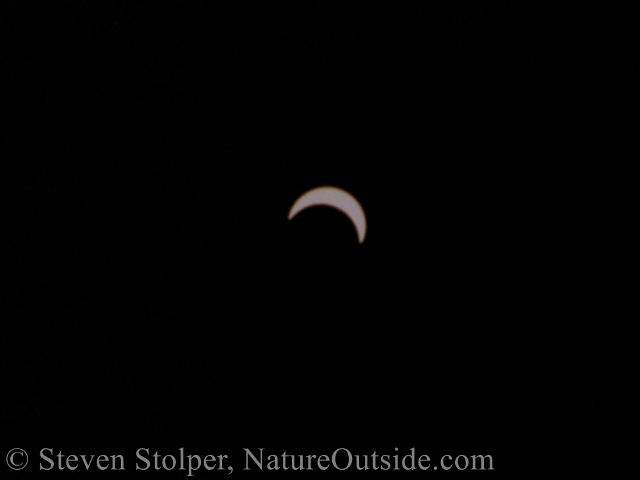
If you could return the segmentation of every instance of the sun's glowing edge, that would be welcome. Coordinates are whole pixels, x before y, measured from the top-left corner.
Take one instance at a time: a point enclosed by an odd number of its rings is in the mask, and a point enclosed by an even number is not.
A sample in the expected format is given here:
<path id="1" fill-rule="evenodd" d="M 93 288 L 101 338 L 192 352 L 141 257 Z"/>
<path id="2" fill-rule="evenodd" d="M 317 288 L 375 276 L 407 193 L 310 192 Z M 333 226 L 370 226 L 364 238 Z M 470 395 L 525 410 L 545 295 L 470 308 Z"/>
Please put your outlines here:
<path id="1" fill-rule="evenodd" d="M 358 201 L 353 195 L 346 191 L 335 187 L 326 186 L 322 187 L 317 187 L 306 192 L 299 197 L 294 203 L 289 212 L 288 219 L 290 220 L 303 210 L 309 207 L 316 206 L 327 206 L 332 207 L 340 211 L 349 217 L 357 232 L 359 243 L 363 243 L 366 236 L 367 224 L 366 218 L 364 210 Z"/>

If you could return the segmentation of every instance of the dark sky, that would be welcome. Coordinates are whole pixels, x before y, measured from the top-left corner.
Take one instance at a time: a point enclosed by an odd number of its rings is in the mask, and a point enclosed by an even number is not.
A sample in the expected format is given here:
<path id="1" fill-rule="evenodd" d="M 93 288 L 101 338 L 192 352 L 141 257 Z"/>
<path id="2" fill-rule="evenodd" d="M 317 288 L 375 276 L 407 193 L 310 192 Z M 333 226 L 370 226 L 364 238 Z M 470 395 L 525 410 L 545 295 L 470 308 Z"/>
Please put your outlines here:
<path id="1" fill-rule="evenodd" d="M 601 414 L 607 387 L 601 351 L 614 335 L 602 330 L 602 322 L 617 322 L 615 311 L 630 291 L 625 279 L 636 216 L 629 201 L 635 181 L 627 164 L 637 156 L 629 114 L 636 101 L 637 62 L 627 54 L 632 22 L 624 7 L 585 2 L 536 2 L 536 8 L 481 1 L 475 8 L 428 1 L 420 10 L 373 2 L 215 2 L 215 7 L 188 2 L 151 8 L 135 2 L 99 2 L 46 5 L 3 2 L 0 17 L 2 68 L 0 105 L 5 121 L 0 212 L 8 302 L 3 306 L 10 374 L 9 407 L 32 420 L 22 433 L 36 445 L 46 433 L 78 442 L 77 431 L 100 432 L 111 442 L 134 429 L 138 439 L 188 437 L 196 444 L 217 428 L 217 445 L 278 441 L 302 446 L 309 437 L 332 445 L 348 438 L 419 439 L 426 445 L 455 430 L 475 438 L 493 427 L 484 442 L 497 445 L 503 433 L 531 427 L 537 419 Z M 358 197 L 370 221 L 367 239 L 361 246 L 348 219 L 335 210 L 315 208 L 287 222 L 289 207 L 304 190 L 334 184 Z M 463 417 L 479 419 L 472 427 Z"/>

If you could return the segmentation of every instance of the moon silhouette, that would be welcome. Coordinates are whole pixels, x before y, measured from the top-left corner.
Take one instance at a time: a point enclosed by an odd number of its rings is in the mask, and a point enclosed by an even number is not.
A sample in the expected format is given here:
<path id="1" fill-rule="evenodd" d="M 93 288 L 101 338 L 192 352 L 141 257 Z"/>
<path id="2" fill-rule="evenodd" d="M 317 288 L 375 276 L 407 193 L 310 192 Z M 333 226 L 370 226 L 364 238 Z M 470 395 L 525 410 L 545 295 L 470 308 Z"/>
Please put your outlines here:
<path id="1" fill-rule="evenodd" d="M 309 207 L 316 206 L 330 206 L 340 211 L 349 217 L 357 232 L 359 243 L 363 243 L 365 238 L 367 225 L 364 211 L 362 207 L 355 197 L 348 192 L 336 187 L 326 186 L 314 188 L 308 191 L 299 197 L 294 203 L 290 210 L 288 218 L 290 221 L 301 211 Z"/>

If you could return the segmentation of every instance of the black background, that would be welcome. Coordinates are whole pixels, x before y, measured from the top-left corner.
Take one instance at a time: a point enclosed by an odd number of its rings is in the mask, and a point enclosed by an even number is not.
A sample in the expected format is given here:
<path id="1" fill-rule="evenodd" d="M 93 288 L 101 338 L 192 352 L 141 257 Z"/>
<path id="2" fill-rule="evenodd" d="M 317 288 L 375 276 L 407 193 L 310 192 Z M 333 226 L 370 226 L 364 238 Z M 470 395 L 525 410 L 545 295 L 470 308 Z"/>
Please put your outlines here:
<path id="1" fill-rule="evenodd" d="M 2 2 L 2 114 L 8 128 L 3 130 L 2 221 L 4 390 L 4 436 L 54 448 L 100 442 L 117 452 L 120 445 L 144 446 L 165 441 L 171 446 L 282 445 L 290 449 L 319 445 L 425 445 L 434 450 L 470 445 L 483 452 L 516 442 L 591 432 L 581 438 L 594 439 L 614 388 L 606 378 L 611 346 L 625 320 L 618 312 L 630 290 L 627 281 L 632 227 L 631 190 L 636 181 L 629 166 L 638 157 L 628 113 L 636 102 L 637 61 L 628 54 L 632 21 L 622 2 L 605 7 L 586 2 L 536 2 L 535 7 L 483 1 L 471 7 L 431 1 L 419 8 L 374 2 L 180 2 L 153 7 L 115 1 L 48 5 Z M 288 208 L 306 189 L 331 184 L 353 192 L 366 211 L 370 230 L 361 246 L 348 219 L 333 209 L 310 209 L 288 222 Z"/>

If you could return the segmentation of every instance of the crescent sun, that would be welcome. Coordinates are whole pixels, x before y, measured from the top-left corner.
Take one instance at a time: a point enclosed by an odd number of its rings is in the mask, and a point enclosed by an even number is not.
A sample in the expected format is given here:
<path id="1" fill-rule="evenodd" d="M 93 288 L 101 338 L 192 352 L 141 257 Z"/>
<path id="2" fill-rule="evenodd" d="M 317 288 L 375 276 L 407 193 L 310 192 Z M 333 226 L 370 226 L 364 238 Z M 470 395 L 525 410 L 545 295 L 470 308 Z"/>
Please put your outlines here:
<path id="1" fill-rule="evenodd" d="M 309 207 L 316 206 L 330 206 L 340 211 L 349 217 L 355 228 L 358 236 L 359 243 L 363 243 L 366 233 L 367 226 L 365 214 L 362 207 L 355 197 L 348 192 L 337 187 L 326 186 L 314 188 L 306 192 L 296 200 L 290 210 L 288 217 L 289 221 L 293 218 L 301 211 Z"/>

